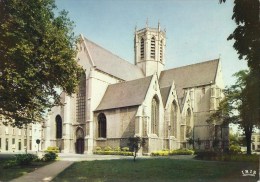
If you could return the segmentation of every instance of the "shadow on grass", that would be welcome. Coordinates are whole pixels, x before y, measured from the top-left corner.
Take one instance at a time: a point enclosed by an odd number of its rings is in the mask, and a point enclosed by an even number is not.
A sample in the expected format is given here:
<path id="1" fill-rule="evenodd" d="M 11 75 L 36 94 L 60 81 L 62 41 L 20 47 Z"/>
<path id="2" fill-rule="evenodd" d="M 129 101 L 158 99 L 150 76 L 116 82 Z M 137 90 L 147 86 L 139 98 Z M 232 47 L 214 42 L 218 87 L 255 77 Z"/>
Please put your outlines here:
<path id="1" fill-rule="evenodd" d="M 15 158 L 14 157 L 13 155 L 0 155 L 0 181 L 9 181 L 31 172 L 39 168 L 49 164 L 53 162 L 32 162 L 32 164 L 24 166 L 21 166 L 17 165 L 6 168 L 5 166 L 7 163 L 9 161 Z"/>
<path id="2" fill-rule="evenodd" d="M 125 181 L 164 181 L 202 181 L 257 181 L 258 175 L 254 177 L 242 177 L 241 170 L 254 170 L 258 171 L 258 163 L 242 162 L 223 162 L 192 160 L 186 160 L 162 159 L 158 158 L 156 159 L 140 159 L 135 162 L 131 160 L 118 160 L 96 161 L 91 161 L 77 162 L 68 168 L 54 179 L 55 182 L 62 181 Z"/>

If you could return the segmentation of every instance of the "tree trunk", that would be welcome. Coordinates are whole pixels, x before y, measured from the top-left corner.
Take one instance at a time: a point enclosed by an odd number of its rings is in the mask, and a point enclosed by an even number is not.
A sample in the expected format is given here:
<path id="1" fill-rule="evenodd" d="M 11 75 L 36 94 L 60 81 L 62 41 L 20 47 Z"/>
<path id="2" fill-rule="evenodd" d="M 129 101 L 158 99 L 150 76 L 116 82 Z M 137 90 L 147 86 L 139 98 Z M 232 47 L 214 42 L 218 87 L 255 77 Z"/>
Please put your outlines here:
<path id="1" fill-rule="evenodd" d="M 243 129 L 245 129 L 245 135 L 247 150 L 247 155 L 251 155 L 251 141 L 252 131 L 252 127 L 251 126 L 247 126 Z"/>

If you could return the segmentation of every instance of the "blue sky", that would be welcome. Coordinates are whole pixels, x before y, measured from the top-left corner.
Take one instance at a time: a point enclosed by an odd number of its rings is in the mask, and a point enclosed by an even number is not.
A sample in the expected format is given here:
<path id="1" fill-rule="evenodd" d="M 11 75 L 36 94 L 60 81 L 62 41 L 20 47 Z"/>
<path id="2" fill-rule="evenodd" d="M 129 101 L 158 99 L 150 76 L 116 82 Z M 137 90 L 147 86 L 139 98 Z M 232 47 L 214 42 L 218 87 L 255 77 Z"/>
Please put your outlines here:
<path id="1" fill-rule="evenodd" d="M 157 27 L 159 21 L 162 29 L 166 29 L 166 69 L 187 65 L 218 58 L 221 57 L 224 81 L 228 85 L 233 84 L 235 80 L 232 75 L 239 70 L 247 68 L 246 61 L 238 60 L 238 55 L 232 46 L 234 41 L 227 41 L 227 38 L 236 26 L 231 17 L 232 17 L 233 1 L 229 1 L 224 4 L 219 4 L 219 0 L 56 0 L 56 4 L 59 10 L 66 9 L 69 13 L 70 19 L 74 21 L 76 26 L 74 30 L 76 34 L 82 34 L 90 40 L 109 50 L 115 54 L 128 61 L 134 64 L 134 30 L 137 25 L 137 29 L 144 28 L 148 19 L 149 27 Z"/>

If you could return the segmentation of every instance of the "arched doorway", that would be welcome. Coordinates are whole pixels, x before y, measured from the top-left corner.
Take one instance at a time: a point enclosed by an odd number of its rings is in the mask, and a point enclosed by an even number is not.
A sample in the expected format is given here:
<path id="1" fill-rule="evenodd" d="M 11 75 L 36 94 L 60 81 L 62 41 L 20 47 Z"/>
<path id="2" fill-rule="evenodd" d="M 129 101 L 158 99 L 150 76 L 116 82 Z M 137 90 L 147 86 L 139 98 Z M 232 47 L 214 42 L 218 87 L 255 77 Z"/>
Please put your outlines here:
<path id="1" fill-rule="evenodd" d="M 77 154 L 83 154 L 84 152 L 84 132 L 82 128 L 78 128 L 76 131 L 76 139 L 75 150 Z"/>

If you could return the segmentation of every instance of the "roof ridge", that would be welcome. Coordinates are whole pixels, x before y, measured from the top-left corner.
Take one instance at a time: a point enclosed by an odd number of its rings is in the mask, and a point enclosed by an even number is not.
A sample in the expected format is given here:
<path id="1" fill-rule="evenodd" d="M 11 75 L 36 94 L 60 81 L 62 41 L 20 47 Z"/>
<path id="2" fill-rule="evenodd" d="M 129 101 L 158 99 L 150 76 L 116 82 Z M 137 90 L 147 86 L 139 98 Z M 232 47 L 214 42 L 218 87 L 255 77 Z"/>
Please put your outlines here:
<path id="1" fill-rule="evenodd" d="M 128 61 L 120 57 L 109 50 L 99 45 L 85 37 L 83 38 L 96 46 L 109 53 L 118 58 L 120 58 L 118 59 L 122 62 L 124 62 L 136 68 L 137 68 L 141 69 Z"/>
<path id="2" fill-rule="evenodd" d="M 165 70 L 162 71 L 165 71 L 177 69 L 186 68 L 187 67 L 191 67 L 199 65 L 204 64 L 211 62 L 219 61 L 221 59 L 217 58 L 219 59 L 214 59 L 206 61 L 195 63 L 183 66 L 178 67 Z"/>

